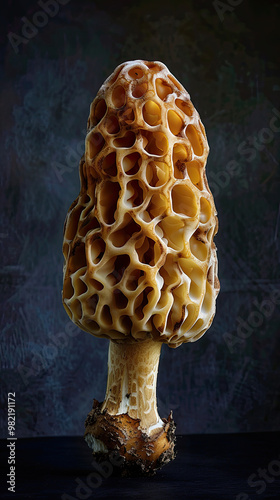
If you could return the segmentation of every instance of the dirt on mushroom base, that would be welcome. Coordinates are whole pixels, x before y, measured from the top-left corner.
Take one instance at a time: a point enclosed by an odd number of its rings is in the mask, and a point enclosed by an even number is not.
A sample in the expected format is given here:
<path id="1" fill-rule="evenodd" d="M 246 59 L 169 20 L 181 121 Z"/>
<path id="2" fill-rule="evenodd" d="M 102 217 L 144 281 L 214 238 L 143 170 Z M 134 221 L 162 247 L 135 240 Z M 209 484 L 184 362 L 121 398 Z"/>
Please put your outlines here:
<path id="1" fill-rule="evenodd" d="M 164 425 L 160 430 L 151 437 L 141 430 L 140 423 L 140 419 L 132 419 L 128 414 L 114 415 L 110 415 L 106 409 L 102 411 L 102 404 L 94 399 L 93 404 L 93 408 L 88 415 L 85 424 L 85 438 L 88 444 L 93 450 L 94 458 L 100 463 L 107 459 L 110 452 L 117 452 L 122 459 L 122 463 L 120 467 L 114 470 L 115 475 L 120 475 L 128 477 L 143 476 L 152 476 L 161 468 L 176 457 L 175 446 L 176 439 L 175 432 L 176 426 L 171 412 L 168 419 L 163 419 Z M 106 451 L 94 452 L 94 445 L 93 436 L 97 439 L 102 438 L 102 443 L 106 446 Z"/>

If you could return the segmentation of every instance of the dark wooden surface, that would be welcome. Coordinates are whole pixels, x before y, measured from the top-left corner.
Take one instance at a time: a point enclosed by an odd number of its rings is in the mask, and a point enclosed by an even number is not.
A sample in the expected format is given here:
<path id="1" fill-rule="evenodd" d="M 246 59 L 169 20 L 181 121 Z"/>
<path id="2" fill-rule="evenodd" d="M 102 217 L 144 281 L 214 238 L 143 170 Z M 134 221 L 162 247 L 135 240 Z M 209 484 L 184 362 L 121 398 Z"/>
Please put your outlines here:
<path id="1" fill-rule="evenodd" d="M 263 500 L 280 499 L 280 433 L 263 433 L 177 436 L 177 457 L 173 462 L 166 466 L 154 476 L 149 478 L 126 478 L 116 477 L 110 470 L 106 471 L 109 477 L 104 478 L 97 472 L 93 470 L 91 452 L 81 437 L 59 437 L 24 439 L 18 439 L 16 443 L 16 494 L 7 491 L 6 482 L 8 452 L 6 440 L 1 440 L 1 474 L 4 479 L 1 483 L 1 499 L 80 500 L 93 499 L 149 499 L 153 500 L 172 499 L 205 500 L 245 500 L 258 499 Z M 258 478 L 260 469 L 267 471 L 267 479 Z M 253 475 L 254 486 L 248 485 L 248 478 Z M 87 484 L 87 489 L 76 489 Z M 114 473 L 118 468 L 114 467 Z M 273 471 L 273 476 L 269 471 Z"/>

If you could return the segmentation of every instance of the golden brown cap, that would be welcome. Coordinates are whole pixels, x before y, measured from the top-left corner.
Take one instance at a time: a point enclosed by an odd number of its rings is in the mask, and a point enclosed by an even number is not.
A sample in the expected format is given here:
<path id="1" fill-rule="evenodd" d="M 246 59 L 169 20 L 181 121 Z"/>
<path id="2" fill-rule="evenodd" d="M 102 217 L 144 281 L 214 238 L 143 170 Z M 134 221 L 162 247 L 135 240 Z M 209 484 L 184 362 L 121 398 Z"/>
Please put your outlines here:
<path id="1" fill-rule="evenodd" d="M 101 87 L 91 105 L 84 155 L 80 163 L 81 193 L 70 208 L 66 221 L 63 250 L 65 259 L 63 297 L 64 307 L 71 318 L 80 328 L 97 336 L 118 340 L 142 340 L 149 338 L 167 343 L 172 347 L 200 338 L 210 326 L 215 312 L 215 301 L 219 288 L 216 252 L 213 238 L 217 230 L 217 220 L 215 206 L 206 178 L 205 167 L 209 149 L 204 128 L 187 92 L 162 63 L 137 60 L 121 64 Z"/>

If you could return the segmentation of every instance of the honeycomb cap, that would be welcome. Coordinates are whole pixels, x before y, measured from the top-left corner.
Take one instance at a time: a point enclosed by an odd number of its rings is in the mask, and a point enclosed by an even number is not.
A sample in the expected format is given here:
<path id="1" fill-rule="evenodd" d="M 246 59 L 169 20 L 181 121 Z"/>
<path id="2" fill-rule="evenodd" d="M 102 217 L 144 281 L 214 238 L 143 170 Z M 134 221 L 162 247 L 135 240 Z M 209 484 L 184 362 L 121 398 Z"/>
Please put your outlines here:
<path id="1" fill-rule="evenodd" d="M 101 87 L 91 105 L 84 154 L 80 163 L 81 192 L 69 209 L 65 223 L 63 250 L 65 260 L 64 269 L 63 304 L 71 319 L 82 329 L 98 337 L 103 337 L 120 342 L 153 339 L 177 347 L 182 343 L 199 339 L 211 325 L 215 312 L 215 300 L 219 290 L 216 249 L 213 239 L 218 227 L 215 205 L 207 181 L 205 167 L 209 149 L 204 128 L 187 92 L 163 63 L 137 60 L 120 64 Z"/>

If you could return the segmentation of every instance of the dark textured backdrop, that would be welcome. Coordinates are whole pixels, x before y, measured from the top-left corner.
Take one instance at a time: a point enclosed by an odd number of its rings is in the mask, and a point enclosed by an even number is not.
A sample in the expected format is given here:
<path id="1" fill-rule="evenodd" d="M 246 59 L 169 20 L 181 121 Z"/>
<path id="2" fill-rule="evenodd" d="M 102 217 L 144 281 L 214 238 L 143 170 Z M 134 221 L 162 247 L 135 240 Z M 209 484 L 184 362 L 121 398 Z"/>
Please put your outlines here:
<path id="1" fill-rule="evenodd" d="M 121 62 L 132 59 L 161 60 L 188 90 L 206 128 L 210 149 L 207 171 L 219 214 L 220 228 L 216 240 L 218 250 L 221 287 L 215 320 L 209 332 L 197 343 L 184 345 L 174 351 L 164 345 L 159 371 L 158 400 L 161 417 L 173 409 L 179 433 L 201 433 L 270 430 L 280 430 L 280 342 L 279 327 L 280 321 L 279 240 L 280 228 L 279 195 L 280 82 L 279 75 L 279 1 L 226 0 L 219 2 L 193 0 L 118 2 L 65 0 L 54 15 L 39 16 L 43 4 L 35 1 L 7 1 L 1 8 L 1 186 L 1 345 L 1 437 L 7 437 L 7 392 L 16 392 L 17 436 L 82 435 L 85 416 L 90 409 L 93 397 L 103 400 L 106 382 L 108 344 L 72 327 L 61 303 L 62 271 L 62 230 L 66 212 L 79 191 L 78 164 L 83 148 L 89 105 L 103 81 Z M 45 26 L 27 28 L 26 19 Z"/>

